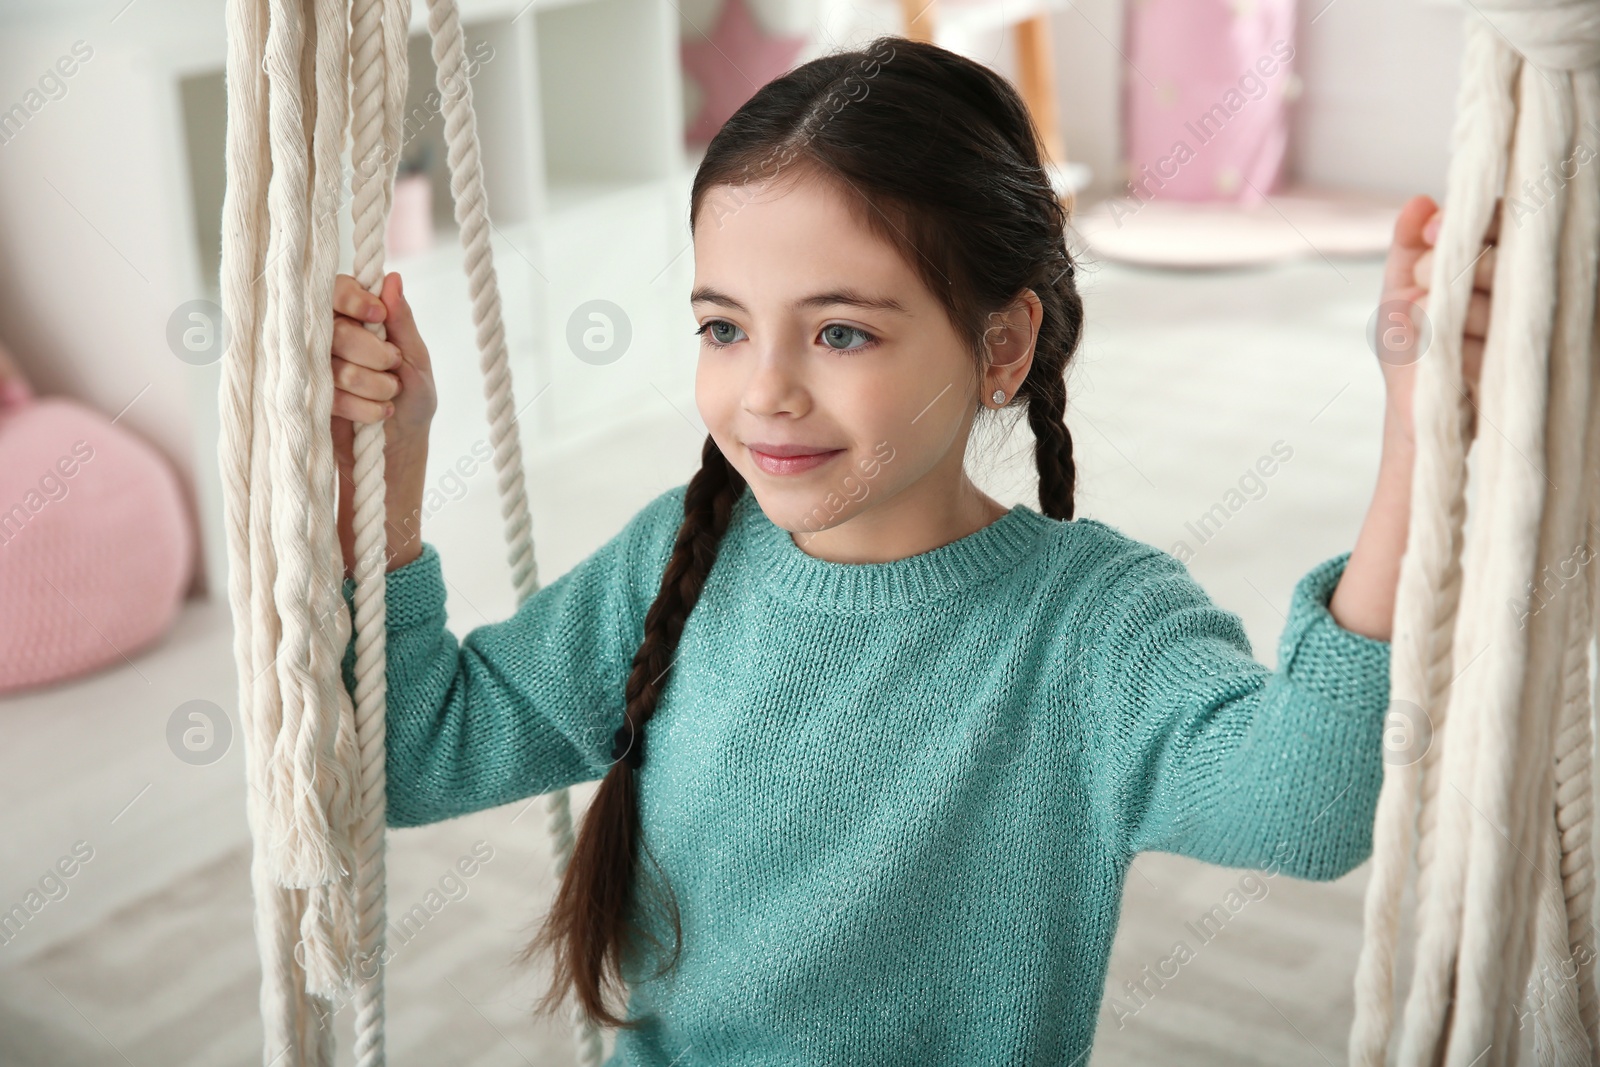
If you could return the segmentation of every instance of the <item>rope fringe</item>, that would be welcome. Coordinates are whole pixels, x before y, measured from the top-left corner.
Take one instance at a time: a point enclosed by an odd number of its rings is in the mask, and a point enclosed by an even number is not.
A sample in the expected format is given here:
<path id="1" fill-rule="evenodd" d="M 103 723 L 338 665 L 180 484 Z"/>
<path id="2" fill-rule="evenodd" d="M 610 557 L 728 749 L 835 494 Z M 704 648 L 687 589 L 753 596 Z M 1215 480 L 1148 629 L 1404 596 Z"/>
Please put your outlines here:
<path id="1" fill-rule="evenodd" d="M 1374 833 L 1373 871 L 1364 902 L 1365 939 L 1358 962 L 1349 1062 L 1364 1067 L 1387 1064 L 1395 1018 L 1395 969 L 1402 894 L 1416 845 L 1415 945 L 1396 1062 L 1411 1067 L 1516 1065 L 1522 1031 L 1530 1026 L 1538 1063 L 1600 1064 L 1600 1013 L 1595 984 L 1593 801 L 1595 695 L 1589 671 L 1598 584 L 1592 561 L 1600 522 L 1600 380 L 1595 322 L 1596 258 L 1600 251 L 1600 175 L 1593 166 L 1562 166 L 1600 127 L 1600 5 L 1499 0 L 1469 14 L 1446 203 L 1430 286 L 1433 347 L 1418 366 L 1415 393 L 1417 441 L 1409 539 L 1401 567 L 1392 646 L 1391 699 L 1423 708 L 1433 739 L 1420 761 L 1386 764 Z M 1462 371 L 1462 338 L 1478 255 L 1498 197 L 1504 200 L 1476 416 L 1468 403 Z M 1468 449 L 1477 457 L 1469 508 Z M 1528 189 L 1549 195 L 1530 206 Z"/>
<path id="2" fill-rule="evenodd" d="M 220 394 L 221 458 L 239 708 L 246 748 L 257 940 L 263 966 L 264 1065 L 333 1067 L 333 1005 L 354 1002 L 357 1063 L 377 1067 L 384 1063 L 385 863 L 385 580 L 387 557 L 383 425 L 359 425 L 354 435 L 355 623 L 342 595 L 343 569 L 336 528 L 337 474 L 332 450 L 331 296 L 338 260 L 341 160 L 348 123 L 352 157 L 353 276 L 375 294 L 384 278 L 384 240 L 401 150 L 411 0 L 227 0 L 227 135 L 221 278 L 224 312 L 231 329 Z M 429 0 L 428 23 L 443 109 L 452 194 L 462 241 L 511 571 L 519 604 L 538 588 L 529 508 L 462 32 L 455 0 Z M 568 791 L 546 798 L 556 871 L 565 870 L 574 842 Z M 580 1065 L 598 1067 L 603 1046 L 596 1030 L 574 1011 Z M 345 690 L 340 665 L 353 630 L 355 637 L 354 691 Z"/>

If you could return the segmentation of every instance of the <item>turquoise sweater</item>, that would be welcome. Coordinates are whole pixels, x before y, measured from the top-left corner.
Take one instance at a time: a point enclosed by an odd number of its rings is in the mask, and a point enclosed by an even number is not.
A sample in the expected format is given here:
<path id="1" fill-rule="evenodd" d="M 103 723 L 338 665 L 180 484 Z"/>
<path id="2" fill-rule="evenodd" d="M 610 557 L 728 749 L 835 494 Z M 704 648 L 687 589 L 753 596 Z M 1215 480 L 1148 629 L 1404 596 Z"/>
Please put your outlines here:
<path id="1" fill-rule="evenodd" d="M 1060 523 L 1020 504 L 982 530 L 926 553 L 882 564 L 837 564 L 806 555 L 745 491 L 692 616 L 659 707 L 649 724 L 638 782 L 643 835 L 676 893 L 685 938 L 679 970 L 649 981 L 632 965 L 628 1014 L 647 1024 L 618 1034 L 610 1067 L 826 1067 L 865 1063 L 927 1067 L 1082 1064 L 1093 1040 L 1129 860 L 1144 849 L 1177 853 L 1227 867 L 1269 866 L 1301 879 L 1337 879 L 1370 855 L 1389 683 L 1389 644 L 1340 628 L 1325 606 L 1350 554 L 1322 561 L 1295 585 L 1275 672 L 1256 661 L 1239 616 L 1215 605 L 1177 559 L 1092 518 Z M 590 556 L 528 599 L 510 620 L 475 628 L 459 643 L 447 628 L 440 560 L 434 548 L 388 576 L 388 826 L 416 827 L 603 777 L 623 710 L 623 685 L 682 516 L 683 485 L 663 492 Z"/>

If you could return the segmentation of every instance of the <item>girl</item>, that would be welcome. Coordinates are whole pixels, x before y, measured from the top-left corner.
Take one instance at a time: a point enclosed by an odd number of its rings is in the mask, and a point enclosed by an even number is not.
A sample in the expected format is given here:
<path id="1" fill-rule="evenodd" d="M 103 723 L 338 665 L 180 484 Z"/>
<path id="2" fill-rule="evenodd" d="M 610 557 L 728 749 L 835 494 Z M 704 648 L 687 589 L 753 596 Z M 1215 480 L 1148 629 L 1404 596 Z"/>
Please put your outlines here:
<path id="1" fill-rule="evenodd" d="M 1157 849 L 1232 867 L 1272 865 L 1300 879 L 1337 879 L 1367 858 L 1382 769 L 1393 594 L 1406 534 L 1411 460 L 1410 365 L 1384 360 L 1390 393 L 1378 490 L 1355 549 L 1318 564 L 1296 584 L 1275 671 L 1255 661 L 1239 617 L 1214 605 L 1177 559 L 1092 518 L 1073 518 L 1075 473 L 1063 378 L 1084 321 L 1061 208 L 1041 163 L 1039 137 L 1017 93 L 990 69 L 932 45 L 882 37 L 865 50 L 818 57 L 759 89 L 712 141 L 692 185 L 698 409 L 710 432 L 694 477 L 656 497 L 608 542 L 501 621 L 456 639 L 447 628 L 439 555 L 417 535 L 434 390 L 428 355 L 394 274 L 376 297 L 341 275 L 334 294 L 335 429 L 347 478 L 351 422 L 388 419 L 388 826 L 421 825 L 599 779 L 553 908 L 521 960 L 548 949 L 556 979 L 542 1008 L 571 993 L 597 1023 L 619 1027 L 613 1065 L 1072 1064 L 1088 1057 L 1130 859 Z M 1021 407 L 1036 438 L 1040 509 L 1001 505 L 968 480 L 962 461 L 974 420 Z M 1383 299 L 1421 301 L 1438 220 L 1431 200 L 1415 197 L 1398 219 Z M 1470 331 L 1481 338 L 1488 301 L 1479 295 Z M 340 519 L 348 567 L 354 564 L 349 514 Z M 605 1002 L 608 985 L 628 994 L 620 1015 Z M 364 322 L 385 321 L 389 341 L 377 341 Z M 1477 266 L 1486 287 L 1493 250 Z"/>

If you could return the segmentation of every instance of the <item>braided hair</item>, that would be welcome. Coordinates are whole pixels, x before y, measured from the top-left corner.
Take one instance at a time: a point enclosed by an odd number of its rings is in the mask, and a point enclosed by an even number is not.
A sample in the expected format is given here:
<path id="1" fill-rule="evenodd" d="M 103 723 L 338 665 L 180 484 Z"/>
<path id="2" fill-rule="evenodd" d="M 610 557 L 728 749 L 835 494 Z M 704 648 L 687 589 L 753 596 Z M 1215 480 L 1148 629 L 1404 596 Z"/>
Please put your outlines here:
<path id="1" fill-rule="evenodd" d="M 852 200 L 862 221 L 913 265 L 973 355 L 975 376 L 980 381 L 987 357 L 985 324 L 1030 288 L 1044 307 L 1030 369 L 1008 407 L 1023 405 L 1034 435 L 1041 513 L 1060 520 L 1073 518 L 1075 475 L 1072 440 L 1065 423 L 1065 372 L 1080 340 L 1083 314 L 1066 237 L 1067 213 L 1051 184 L 1038 131 L 1023 101 L 1006 80 L 983 65 L 932 44 L 884 35 L 860 50 L 831 53 L 802 64 L 759 89 L 722 127 L 708 146 L 692 185 L 688 224 L 714 224 L 737 207 L 740 187 L 771 179 L 831 181 Z M 658 976 L 677 964 L 683 945 L 679 913 L 666 880 L 638 881 L 641 838 L 635 774 L 644 757 L 645 726 L 658 706 L 687 617 L 694 609 L 746 482 L 707 435 L 701 465 L 686 486 L 683 516 L 625 686 L 625 721 L 615 735 L 611 766 L 591 801 L 554 902 L 535 938 L 517 958 L 524 963 L 543 950 L 553 953 L 553 984 L 536 1010 L 551 1011 L 571 993 L 596 1026 L 637 1027 L 606 1007 L 606 982 L 624 986 L 623 960 L 644 941 L 664 948 L 641 919 L 647 905 L 660 904 L 675 940 Z"/>

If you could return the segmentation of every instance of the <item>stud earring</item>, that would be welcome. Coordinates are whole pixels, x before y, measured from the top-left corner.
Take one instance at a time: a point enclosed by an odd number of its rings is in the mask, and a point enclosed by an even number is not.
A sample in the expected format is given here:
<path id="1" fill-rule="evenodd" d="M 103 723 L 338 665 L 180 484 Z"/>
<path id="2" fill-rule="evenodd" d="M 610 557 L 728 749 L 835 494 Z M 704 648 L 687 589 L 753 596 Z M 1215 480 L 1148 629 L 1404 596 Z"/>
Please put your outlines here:
<path id="1" fill-rule="evenodd" d="M 996 389 L 992 395 L 991 398 L 996 405 L 1003 404 L 1006 398 L 1003 390 Z"/>

